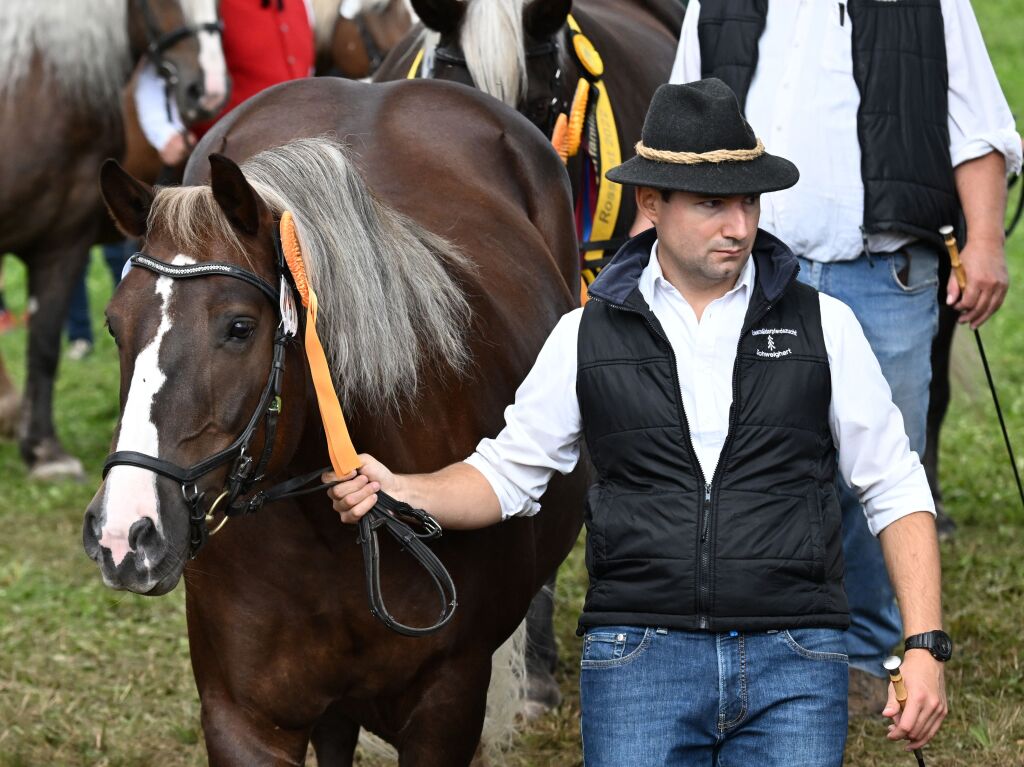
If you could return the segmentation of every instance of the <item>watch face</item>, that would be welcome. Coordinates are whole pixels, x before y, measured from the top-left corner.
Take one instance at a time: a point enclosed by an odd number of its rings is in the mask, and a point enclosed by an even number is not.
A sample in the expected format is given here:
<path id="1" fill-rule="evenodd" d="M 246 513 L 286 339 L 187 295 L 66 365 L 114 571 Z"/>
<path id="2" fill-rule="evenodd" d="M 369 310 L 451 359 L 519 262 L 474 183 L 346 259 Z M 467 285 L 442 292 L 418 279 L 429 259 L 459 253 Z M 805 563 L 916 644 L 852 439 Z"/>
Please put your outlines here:
<path id="1" fill-rule="evenodd" d="M 934 632 L 933 637 L 934 644 L 933 646 L 935 656 L 941 660 L 947 660 L 951 657 L 952 651 L 952 642 L 950 637 L 943 632 Z"/>

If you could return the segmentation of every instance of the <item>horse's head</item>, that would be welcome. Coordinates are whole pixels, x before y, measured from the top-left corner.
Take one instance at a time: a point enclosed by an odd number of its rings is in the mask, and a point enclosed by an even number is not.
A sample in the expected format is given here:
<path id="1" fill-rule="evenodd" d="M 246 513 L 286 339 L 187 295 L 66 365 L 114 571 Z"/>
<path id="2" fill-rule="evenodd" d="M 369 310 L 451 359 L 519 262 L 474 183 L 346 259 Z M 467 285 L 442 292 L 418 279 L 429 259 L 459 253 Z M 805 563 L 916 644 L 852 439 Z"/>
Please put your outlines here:
<path id="1" fill-rule="evenodd" d="M 319 48 L 329 49 L 331 66 L 346 78 L 358 79 L 370 76 L 376 71 L 385 57 L 404 38 L 415 22 L 405 0 L 344 0 L 330 30 L 321 33 L 322 24 L 317 16 L 318 37 L 329 38 L 317 44 Z"/>
<path id="2" fill-rule="evenodd" d="M 281 405 L 273 386 L 277 363 L 284 363 L 284 336 L 279 332 L 278 273 L 274 235 L 276 219 L 233 161 L 213 155 L 210 186 L 152 190 L 108 159 L 101 172 L 102 193 L 114 218 L 128 236 L 143 238 L 146 262 L 137 261 L 122 282 L 108 308 L 107 321 L 120 353 L 120 413 L 106 475 L 85 515 L 83 539 L 87 554 L 98 563 L 108 586 L 154 595 L 165 593 L 175 586 L 189 557 L 207 533 L 202 517 L 241 471 L 249 474 L 239 490 L 244 494 L 256 475 L 278 469 L 296 450 L 299 429 L 282 416 L 280 427 L 273 431 L 268 417 Z M 289 363 L 285 373 L 285 412 L 304 412 L 304 366 Z M 269 433 L 273 451 L 262 452 Z M 228 497 L 216 512 L 218 516 L 234 498 Z"/>
<path id="3" fill-rule="evenodd" d="M 165 81 L 183 119 L 188 123 L 212 117 L 227 100 L 230 85 L 221 44 L 221 25 L 218 19 L 218 0 L 126 0 L 129 4 L 129 37 L 134 59 L 148 58 Z"/>
<path id="4" fill-rule="evenodd" d="M 568 88 L 562 81 L 566 60 L 558 38 L 571 9 L 571 0 L 500 0 L 496 2 L 449 0 L 412 0 L 412 6 L 426 27 L 438 36 L 433 55 L 432 77 L 476 87 L 515 108 L 531 120 L 541 131 L 550 136 L 557 115 L 567 98 Z"/>

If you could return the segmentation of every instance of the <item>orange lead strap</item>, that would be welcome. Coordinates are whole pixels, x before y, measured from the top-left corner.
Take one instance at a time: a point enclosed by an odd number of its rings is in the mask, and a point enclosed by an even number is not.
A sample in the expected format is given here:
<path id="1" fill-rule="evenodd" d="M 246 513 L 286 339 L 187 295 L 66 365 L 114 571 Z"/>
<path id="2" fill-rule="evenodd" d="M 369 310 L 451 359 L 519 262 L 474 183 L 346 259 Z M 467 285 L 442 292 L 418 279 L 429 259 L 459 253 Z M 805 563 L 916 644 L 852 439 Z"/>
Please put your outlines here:
<path id="1" fill-rule="evenodd" d="M 316 330 L 316 321 L 318 306 L 317 297 L 307 279 L 294 219 L 290 211 L 284 211 L 280 223 L 280 234 L 283 255 L 292 275 L 302 303 L 307 309 L 304 343 L 327 440 L 332 467 L 339 477 L 344 477 L 362 465 L 355 451 L 335 389 L 323 347 Z"/>

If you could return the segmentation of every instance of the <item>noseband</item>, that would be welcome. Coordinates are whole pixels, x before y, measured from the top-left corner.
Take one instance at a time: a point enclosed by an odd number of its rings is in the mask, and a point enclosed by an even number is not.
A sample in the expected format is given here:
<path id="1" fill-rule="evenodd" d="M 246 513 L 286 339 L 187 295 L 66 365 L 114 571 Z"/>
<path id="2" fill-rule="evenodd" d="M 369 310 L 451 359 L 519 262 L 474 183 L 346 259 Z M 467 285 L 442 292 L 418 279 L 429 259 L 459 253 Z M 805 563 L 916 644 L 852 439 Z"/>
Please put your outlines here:
<path id="1" fill-rule="evenodd" d="M 280 290 L 252 272 L 230 264 L 215 261 L 188 265 L 169 264 L 140 252 L 130 257 L 130 264 L 172 279 L 191 279 L 217 275 L 240 280 L 259 289 L 278 309 L 280 321 L 276 330 L 270 372 L 256 408 L 242 433 L 228 446 L 187 468 L 137 451 L 115 451 L 106 457 L 102 474 L 104 478 L 113 466 L 134 466 L 177 481 L 190 514 L 190 559 L 194 559 L 210 536 L 217 533 L 230 517 L 255 513 L 267 503 L 327 489 L 337 483 L 321 483 L 320 476 L 332 468 L 325 467 L 245 496 L 263 479 L 272 454 L 281 406 L 281 391 L 286 344 L 294 339 L 298 328 L 287 323 L 284 315 L 295 305 L 279 237 L 275 236 Z M 395 632 L 408 636 L 420 636 L 435 632 L 449 622 L 457 605 L 455 586 L 443 564 L 423 541 L 440 537 L 442 529 L 435 519 L 425 512 L 378 492 L 378 504 L 360 519 L 358 542 L 362 549 L 371 613 Z M 376 532 L 382 526 L 428 573 L 441 599 L 439 621 L 428 627 L 411 627 L 398 622 L 384 606 L 379 574 L 380 548 Z M 233 461 L 223 488 L 206 512 L 202 510 L 205 493 L 198 490 L 197 480 L 229 461 Z M 265 425 L 263 449 L 255 460 L 249 447 L 262 419 Z M 225 516 L 211 529 L 219 509 Z M 422 532 L 414 531 L 403 519 L 419 526 Z"/>

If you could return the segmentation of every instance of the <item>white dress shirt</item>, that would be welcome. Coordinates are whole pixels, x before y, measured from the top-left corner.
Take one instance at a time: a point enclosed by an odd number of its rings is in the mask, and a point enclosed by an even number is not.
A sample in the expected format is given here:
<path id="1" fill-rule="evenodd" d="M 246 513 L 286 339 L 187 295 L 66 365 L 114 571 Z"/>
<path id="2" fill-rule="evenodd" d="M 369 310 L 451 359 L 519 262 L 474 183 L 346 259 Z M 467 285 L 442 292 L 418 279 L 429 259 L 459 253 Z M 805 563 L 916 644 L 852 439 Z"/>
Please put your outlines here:
<path id="1" fill-rule="evenodd" d="M 838 300 L 819 293 L 824 340 L 830 367 L 832 394 L 828 422 L 839 457 L 839 470 L 846 481 L 859 493 L 873 534 L 904 515 L 921 510 L 935 512 L 931 493 L 917 455 L 910 450 L 901 415 L 891 400 L 891 393 L 853 311 Z M 500 500 L 503 518 L 536 513 L 540 507 L 538 502 L 554 472 L 569 473 L 579 460 L 582 423 L 576 390 L 578 333 L 583 309 L 568 312 L 555 327 L 505 415 L 506 426 L 495 439 L 484 439 L 466 462 L 481 471 Z M 681 293 L 664 278 L 654 244 L 650 260 L 639 280 L 639 290 L 661 324 L 676 356 L 681 395 L 693 446 L 706 479 L 710 482 L 727 435 L 735 356 L 756 272 L 753 258 L 749 259 L 733 289 L 707 306 L 700 321 Z"/>
<path id="2" fill-rule="evenodd" d="M 863 189 L 857 122 L 860 94 L 852 73 L 852 22 L 834 0 L 773 0 L 769 2 L 765 29 L 759 41 L 757 65 L 746 102 L 746 117 L 769 151 L 795 162 L 801 178 L 793 188 L 762 196 L 760 226 L 785 241 L 795 253 L 820 262 L 851 260 L 863 253 Z M 948 115 L 951 160 L 954 167 L 995 150 L 1003 154 L 1008 174 L 1020 172 L 1022 157 L 1020 136 L 991 64 L 969 0 L 941 0 L 949 80 Z M 670 82 L 690 82 L 701 78 L 701 58 L 697 34 L 700 0 L 690 0 L 686 13 Z M 915 238 L 897 232 L 868 235 L 867 248 L 872 252 L 891 252 Z"/>

